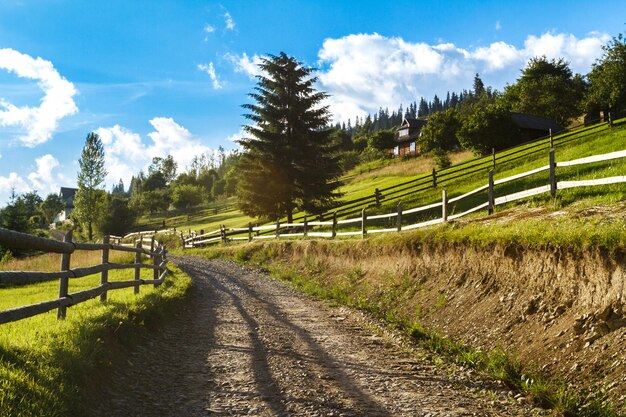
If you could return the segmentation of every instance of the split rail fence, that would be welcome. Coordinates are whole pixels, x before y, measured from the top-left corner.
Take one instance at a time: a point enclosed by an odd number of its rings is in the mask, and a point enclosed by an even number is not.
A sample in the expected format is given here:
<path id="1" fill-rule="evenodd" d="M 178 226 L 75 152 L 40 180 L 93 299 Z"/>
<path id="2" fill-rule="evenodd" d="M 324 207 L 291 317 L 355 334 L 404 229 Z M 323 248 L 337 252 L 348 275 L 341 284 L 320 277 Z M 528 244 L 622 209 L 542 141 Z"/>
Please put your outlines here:
<path id="1" fill-rule="evenodd" d="M 11 309 L 0 311 L 0 324 L 16 321 L 57 309 L 57 319 L 64 319 L 68 307 L 99 297 L 101 302 L 106 301 L 108 291 L 134 287 L 134 293 L 138 295 L 140 286 L 152 284 L 156 287 L 163 283 L 168 273 L 167 268 L 166 249 L 153 237 L 147 240 L 150 245 L 148 249 L 143 246 L 146 241 L 142 238 L 129 245 L 120 244 L 120 238 L 105 236 L 102 243 L 73 243 L 71 230 L 65 236 L 63 242 L 34 236 L 0 228 L 0 245 L 11 248 L 32 250 L 62 254 L 59 272 L 0 271 L 0 283 L 15 285 L 29 284 L 59 279 L 59 294 L 57 299 Z M 102 251 L 102 264 L 88 267 L 71 268 L 71 256 L 77 250 Z M 69 294 L 69 280 L 85 277 L 100 273 L 100 285 L 94 288 Z M 134 263 L 124 264 L 108 262 L 110 251 L 119 251 L 135 253 Z M 108 271 L 130 269 L 134 270 L 134 279 L 125 281 L 109 281 Z M 150 269 L 154 271 L 153 279 L 141 279 L 141 269 Z M 142 262 L 143 255 L 149 257 L 151 262 L 147 264 Z M 118 242 L 114 245 L 111 241 Z"/>
<path id="2" fill-rule="evenodd" d="M 609 113 L 607 119 L 602 124 L 600 119 L 589 121 L 585 124 L 581 124 L 559 132 L 550 132 L 550 134 L 511 148 L 498 151 L 492 150 L 490 155 L 473 158 L 450 167 L 437 170 L 433 169 L 431 173 L 421 175 L 413 179 L 395 185 L 373 190 L 369 195 L 346 201 L 319 216 L 320 221 L 334 216 L 335 211 L 339 217 L 345 217 L 360 213 L 363 208 L 374 205 L 378 208 L 383 202 L 387 203 L 398 201 L 408 196 L 413 196 L 421 192 L 425 192 L 451 181 L 488 171 L 502 165 L 511 163 L 541 152 L 546 152 L 553 148 L 561 147 L 573 141 L 579 140 L 605 129 L 613 127 L 614 117 Z M 341 182 L 347 180 L 354 176 L 347 176 L 340 179 Z M 303 216 L 294 218 L 294 221 L 303 220 Z M 617 117 L 624 117 L 620 113 Z"/>
<path id="3" fill-rule="evenodd" d="M 309 221 L 305 215 L 302 222 L 282 223 L 278 220 L 275 224 L 258 226 L 249 225 L 242 228 L 227 228 L 223 226 L 217 230 L 183 239 L 183 248 L 189 248 L 222 242 L 239 241 L 250 241 L 262 239 L 319 237 L 326 238 L 360 236 L 364 237 L 368 234 L 396 232 L 415 229 L 442 223 L 463 217 L 483 209 L 492 214 L 496 206 L 550 192 L 552 197 L 556 197 L 557 190 L 579 187 L 586 187 L 622 183 L 626 183 L 626 176 L 616 176 L 594 179 L 557 181 L 557 167 L 569 167 L 626 158 L 626 150 L 591 156 L 568 161 L 556 162 L 553 148 L 549 152 L 549 163 L 541 167 L 504 178 L 494 180 L 494 170 L 489 170 L 487 183 L 475 189 L 449 199 L 447 190 L 443 188 L 441 200 L 430 204 L 404 210 L 400 201 L 395 212 L 368 216 L 366 208 L 361 209 L 361 216 L 338 220 L 338 212 L 334 213 L 331 221 Z M 508 183 L 538 174 L 544 172 L 549 172 L 548 184 L 501 196 L 496 196 L 496 187 Z M 460 213 L 450 215 L 449 206 L 484 192 L 488 195 L 483 202 Z M 403 226 L 403 216 L 441 209 L 441 215 L 431 219 Z M 381 219 L 393 219 L 395 217 L 395 227 L 368 229 L 368 222 Z M 339 231 L 339 227 L 344 225 L 359 226 L 361 230 Z M 319 228 L 330 228 L 330 231 L 319 231 Z"/>

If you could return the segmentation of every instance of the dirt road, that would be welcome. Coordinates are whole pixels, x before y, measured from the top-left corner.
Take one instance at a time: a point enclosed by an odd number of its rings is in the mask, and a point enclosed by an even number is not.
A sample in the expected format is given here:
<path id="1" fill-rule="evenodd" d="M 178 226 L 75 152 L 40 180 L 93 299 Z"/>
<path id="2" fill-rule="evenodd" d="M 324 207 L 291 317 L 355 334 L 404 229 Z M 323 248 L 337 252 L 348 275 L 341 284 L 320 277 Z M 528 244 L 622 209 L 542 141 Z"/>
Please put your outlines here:
<path id="1" fill-rule="evenodd" d="M 528 416 L 542 414 L 497 383 L 481 381 L 470 371 L 440 365 L 426 352 L 404 346 L 399 338 L 378 326 L 363 314 L 339 307 L 330 307 L 325 303 L 303 295 L 264 274 L 225 261 L 207 261 L 190 257 L 172 258 L 194 279 L 194 288 L 186 309 L 177 313 L 153 338 L 137 348 L 127 365 L 114 370 L 113 383 L 105 394 L 109 400 L 93 404 L 94 415 L 119 416 L 211 416 L 215 415 L 300 416 Z"/>

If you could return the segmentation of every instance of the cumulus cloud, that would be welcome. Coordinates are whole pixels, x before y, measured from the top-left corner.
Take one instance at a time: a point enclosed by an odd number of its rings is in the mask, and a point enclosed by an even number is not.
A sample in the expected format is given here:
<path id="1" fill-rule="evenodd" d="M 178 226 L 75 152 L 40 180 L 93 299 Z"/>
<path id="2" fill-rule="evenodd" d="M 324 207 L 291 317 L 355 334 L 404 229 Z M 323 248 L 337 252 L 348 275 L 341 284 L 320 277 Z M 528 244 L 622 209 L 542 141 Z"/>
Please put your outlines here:
<path id="1" fill-rule="evenodd" d="M 95 131 L 101 138 L 105 152 L 105 162 L 108 173 L 107 184 L 117 184 L 120 178 L 124 181 L 125 185 L 129 185 L 131 177 L 141 170 L 146 171 L 151 162 L 153 157 L 164 157 L 171 154 L 178 164 L 180 171 L 191 165 L 194 156 L 213 152 L 210 148 L 202 144 L 200 140 L 185 128 L 177 123 L 172 118 L 158 117 L 149 121 L 155 131 L 146 134 L 149 140 L 143 140 L 140 135 L 118 125 L 108 128 L 100 128 Z"/>
<path id="2" fill-rule="evenodd" d="M 204 32 L 208 33 L 209 34 L 215 32 L 215 27 L 209 24 L 206 24 L 204 28 Z"/>
<path id="3" fill-rule="evenodd" d="M 21 128 L 26 132 L 17 138 L 21 142 L 28 147 L 34 147 L 49 140 L 58 126 L 58 121 L 65 117 L 76 113 L 78 109 L 72 97 L 78 93 L 73 84 L 60 75 L 51 62 L 38 57 L 37 59 L 9 48 L 0 49 L 0 68 L 21 77 L 37 81 L 37 84 L 44 94 L 38 107 L 22 106 L 15 106 L 0 97 L 0 126 L 16 126 Z"/>
<path id="4" fill-rule="evenodd" d="M 24 179 L 15 172 L 11 172 L 8 176 L 0 176 L 0 194 L 6 194 L 13 190 L 17 193 L 23 193 L 31 191 L 31 189 Z"/>
<path id="5" fill-rule="evenodd" d="M 36 189 L 40 194 L 45 196 L 50 193 L 58 191 L 59 186 L 53 171 L 56 168 L 60 166 L 59 161 L 50 154 L 45 155 L 36 159 L 36 170 L 28 175 L 28 179 L 32 185 L 32 188 Z"/>
<path id="6" fill-rule="evenodd" d="M 229 53 L 224 56 L 233 66 L 235 72 L 240 73 L 247 75 L 250 79 L 254 79 L 258 76 L 263 74 L 263 72 L 259 66 L 262 61 L 262 56 L 255 54 L 250 58 L 245 52 L 240 55 L 241 56 Z"/>
<path id="7" fill-rule="evenodd" d="M 11 172 L 8 176 L 0 176 L 0 197 L 3 202 L 7 200 L 12 189 L 19 194 L 33 191 L 37 191 L 39 195 L 44 197 L 48 194 L 58 192 L 61 183 L 67 184 L 68 180 L 64 175 L 58 172 L 58 168 L 61 166 L 58 160 L 50 154 L 47 154 L 35 159 L 35 166 L 33 171 L 27 174 L 25 178 L 15 172 Z"/>
<path id="8" fill-rule="evenodd" d="M 582 38 L 569 34 L 545 33 L 540 36 L 528 36 L 521 48 L 501 41 L 473 48 L 462 48 L 450 43 L 429 44 L 421 42 L 410 42 L 398 37 L 387 37 L 374 33 L 370 34 L 353 34 L 334 39 L 326 39 L 318 53 L 320 70 L 317 74 L 320 88 L 330 94 L 329 104 L 336 121 L 344 120 L 368 112 L 376 112 L 380 106 L 394 108 L 400 103 L 406 103 L 418 100 L 422 96 L 430 100 L 436 94 L 442 96 L 448 92 L 471 88 L 473 75 L 478 72 L 487 84 L 499 89 L 519 76 L 519 72 L 532 57 L 544 55 L 549 59 L 562 57 L 571 63 L 571 68 L 576 72 L 587 73 L 592 63 L 602 54 L 601 46 L 611 38 L 606 34 L 592 33 Z M 236 70 L 250 75 L 253 61 L 245 54 L 230 57 Z"/>
<path id="9" fill-rule="evenodd" d="M 219 80 L 217 76 L 213 62 L 209 62 L 208 64 L 200 64 L 196 67 L 200 70 L 207 73 L 209 76 L 212 82 L 213 88 L 217 90 L 222 88 L 222 85 Z"/>
<path id="10" fill-rule="evenodd" d="M 235 23 L 230 13 L 226 11 L 224 14 L 225 23 L 226 27 L 227 30 L 231 30 L 231 31 L 235 29 Z"/>

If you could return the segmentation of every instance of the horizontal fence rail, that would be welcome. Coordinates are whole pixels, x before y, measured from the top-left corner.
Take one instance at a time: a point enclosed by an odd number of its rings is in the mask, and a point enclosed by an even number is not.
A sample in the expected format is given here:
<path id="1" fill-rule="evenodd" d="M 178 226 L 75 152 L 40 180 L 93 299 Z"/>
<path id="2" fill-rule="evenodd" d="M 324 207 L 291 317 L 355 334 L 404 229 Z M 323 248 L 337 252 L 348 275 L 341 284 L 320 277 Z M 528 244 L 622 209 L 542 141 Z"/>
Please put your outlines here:
<path id="1" fill-rule="evenodd" d="M 163 283 L 168 273 L 167 268 L 166 249 L 153 236 L 149 239 L 150 249 L 144 248 L 143 244 L 146 240 L 142 237 L 131 247 L 120 244 L 122 238 L 105 236 L 102 243 L 77 243 L 72 241 L 72 231 L 66 234 L 63 242 L 34 236 L 0 228 L 0 245 L 10 248 L 24 249 L 63 254 L 59 272 L 0 271 L 0 283 L 14 285 L 30 284 L 59 279 L 59 295 L 57 299 L 0 311 L 0 324 L 13 322 L 57 309 L 57 319 L 65 318 L 67 308 L 100 296 L 100 302 L 106 301 L 108 291 L 133 287 L 136 295 L 141 285 L 153 284 L 155 287 Z M 102 263 L 94 266 L 75 268 L 71 268 L 71 256 L 76 250 L 95 251 L 102 251 Z M 69 280 L 90 276 L 100 273 L 100 286 L 74 293 L 69 294 Z M 122 264 L 109 262 L 110 251 L 135 252 L 134 263 Z M 112 270 L 127 270 L 134 269 L 134 279 L 125 281 L 109 281 L 108 272 Z M 141 269 L 153 269 L 153 280 L 141 279 Z M 146 264 L 142 262 L 142 256 L 148 257 L 152 263 Z"/>
<path id="2" fill-rule="evenodd" d="M 278 220 L 275 224 L 256 226 L 249 224 L 247 228 L 229 228 L 222 226 L 217 230 L 183 239 L 183 248 L 191 248 L 220 242 L 241 241 L 250 241 L 285 237 L 292 238 L 317 237 L 327 238 L 360 236 L 364 237 L 368 234 L 385 233 L 421 228 L 454 220 L 485 209 L 491 214 L 496 206 L 550 192 L 553 198 L 559 189 L 626 183 L 626 175 L 584 180 L 569 180 L 557 181 L 557 168 L 574 166 L 614 160 L 620 158 L 626 158 L 626 150 L 590 156 L 569 161 L 555 161 L 555 152 L 553 148 L 548 153 L 549 164 L 535 169 L 495 180 L 493 170 L 488 170 L 488 182 L 480 187 L 448 199 L 447 190 L 443 188 L 441 200 L 427 205 L 406 209 L 399 203 L 395 212 L 372 215 L 368 216 L 366 207 L 362 209 L 359 217 L 337 220 L 337 212 L 333 213 L 332 219 L 325 221 L 315 220 L 309 222 L 307 216 L 302 216 L 302 222 L 282 223 Z M 548 184 L 496 197 L 496 187 L 544 172 L 549 172 Z M 484 192 L 488 193 L 485 201 L 460 213 L 448 214 L 449 206 Z M 432 212 L 434 210 L 440 210 L 440 216 L 404 226 L 401 219 L 409 215 Z M 396 227 L 378 228 L 370 228 L 368 222 L 384 220 L 388 222 L 396 218 Z M 340 225 L 360 225 L 360 231 L 338 231 Z"/>

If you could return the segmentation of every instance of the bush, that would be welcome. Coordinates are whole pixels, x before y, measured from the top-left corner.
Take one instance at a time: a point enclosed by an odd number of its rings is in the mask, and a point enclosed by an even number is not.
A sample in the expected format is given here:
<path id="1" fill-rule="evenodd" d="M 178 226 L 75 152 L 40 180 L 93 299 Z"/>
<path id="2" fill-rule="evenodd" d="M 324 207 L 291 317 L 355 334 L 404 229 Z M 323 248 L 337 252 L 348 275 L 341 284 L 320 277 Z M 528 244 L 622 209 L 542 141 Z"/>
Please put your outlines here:
<path id="1" fill-rule="evenodd" d="M 98 224 L 98 229 L 104 234 L 109 234 L 119 236 L 123 236 L 132 229 L 136 222 L 137 214 L 129 205 L 129 199 L 117 195 L 107 195 L 104 212 Z"/>
<path id="2" fill-rule="evenodd" d="M 174 188 L 172 196 L 172 200 L 174 207 L 178 209 L 182 209 L 191 207 L 199 205 L 202 201 L 202 189 L 200 186 L 192 185 L 184 184 L 186 185 L 180 185 Z"/>
<path id="3" fill-rule="evenodd" d="M 439 148 L 434 148 L 431 153 L 434 159 L 436 167 L 439 169 L 443 169 L 447 168 L 451 165 L 451 161 L 447 152 L 443 149 Z"/>
<path id="4" fill-rule="evenodd" d="M 461 145 L 467 149 L 471 149 L 476 155 L 484 155 L 489 153 L 493 149 L 498 150 L 505 149 L 514 145 L 520 141 L 519 129 L 512 120 L 510 112 L 506 108 L 493 104 L 477 104 L 473 106 L 470 114 L 462 121 L 462 126 L 458 133 L 458 137 Z"/>

